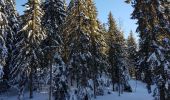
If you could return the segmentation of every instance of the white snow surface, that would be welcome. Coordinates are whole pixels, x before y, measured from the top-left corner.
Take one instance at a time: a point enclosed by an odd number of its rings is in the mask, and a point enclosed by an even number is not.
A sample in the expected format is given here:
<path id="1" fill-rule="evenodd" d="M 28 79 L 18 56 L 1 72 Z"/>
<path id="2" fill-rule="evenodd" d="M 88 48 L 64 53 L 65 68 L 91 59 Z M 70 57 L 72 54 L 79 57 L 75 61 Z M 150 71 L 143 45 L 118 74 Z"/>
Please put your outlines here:
<path id="1" fill-rule="evenodd" d="M 103 96 L 99 96 L 94 100 L 152 100 L 154 99 L 151 92 L 151 94 L 148 94 L 148 92 L 146 88 L 146 84 L 145 84 L 141 82 L 132 80 L 133 81 L 130 81 L 131 86 L 132 86 L 133 91 L 134 92 L 130 93 L 125 92 L 119 96 L 118 92 L 112 92 L 111 94 L 107 94 Z M 154 89 L 152 86 L 152 90 Z"/>
<path id="2" fill-rule="evenodd" d="M 92 100 L 153 100 L 154 98 L 152 97 L 152 93 L 150 94 L 149 95 L 146 88 L 146 84 L 143 83 L 138 81 L 131 80 L 130 83 L 133 89 L 133 91 L 134 92 L 130 93 L 125 92 L 119 96 L 118 93 L 119 92 L 113 92 L 110 94 L 106 94 L 103 96 L 97 96 L 97 98 Z M 44 100 L 48 100 L 48 94 L 47 92 L 43 92 L 39 93 L 34 92 L 34 98 L 32 99 L 31 100 Z M 0 95 L 0 100 L 17 100 L 17 93 L 13 94 L 9 94 L 8 92 L 8 95 Z M 25 92 L 24 99 L 22 100 L 30 100 L 28 91 L 26 94 Z M 152 85 L 152 90 L 154 89 Z M 107 93 L 107 90 L 106 91 Z"/>

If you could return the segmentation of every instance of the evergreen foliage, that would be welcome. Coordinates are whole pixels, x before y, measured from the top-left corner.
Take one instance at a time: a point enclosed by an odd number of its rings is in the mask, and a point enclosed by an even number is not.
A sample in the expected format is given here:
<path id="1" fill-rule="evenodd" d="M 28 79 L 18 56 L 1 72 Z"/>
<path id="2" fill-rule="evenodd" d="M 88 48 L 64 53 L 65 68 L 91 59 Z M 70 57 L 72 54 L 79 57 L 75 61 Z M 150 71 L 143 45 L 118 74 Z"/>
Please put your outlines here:
<path id="1" fill-rule="evenodd" d="M 90 100 L 98 95 L 104 95 L 106 89 L 111 86 L 113 91 L 118 91 L 120 95 L 123 91 L 132 92 L 131 87 L 128 82 L 130 77 L 142 80 L 147 84 L 148 93 L 151 93 L 151 85 L 156 83 L 156 87 L 153 92 L 154 94 L 155 100 L 170 100 L 170 19 L 170 0 L 125 0 L 126 3 L 131 3 L 134 10 L 132 14 L 132 19 L 137 19 L 137 33 L 139 33 L 139 48 L 131 31 L 126 41 L 122 30 L 117 25 L 112 13 L 109 13 L 108 22 L 108 27 L 107 27 L 97 19 L 97 10 L 93 0 L 70 0 L 68 7 L 65 0 L 28 0 L 24 6 L 26 9 L 23 15 L 19 16 L 15 6 L 15 0 L 0 0 L 0 89 L 0 93 L 6 91 L 10 91 L 10 89 L 16 89 L 18 92 L 18 100 L 22 100 L 24 95 L 24 90 L 28 87 L 30 99 L 33 99 L 33 90 L 42 91 L 41 89 L 47 87 L 46 91 L 49 91 L 49 100 L 55 99 L 56 100 Z"/>
<path id="2" fill-rule="evenodd" d="M 115 90 L 115 85 L 117 86 L 117 91 L 121 92 L 125 91 L 123 90 L 124 88 L 123 89 L 124 85 L 126 89 L 127 85 L 129 88 L 128 79 L 128 70 L 126 64 L 127 66 L 127 62 L 125 54 L 126 54 L 125 47 L 125 40 L 123 36 L 122 32 L 119 31 L 116 25 L 115 19 L 114 21 L 112 14 L 110 12 L 108 20 L 109 25 L 108 36 L 108 47 L 109 45 L 108 54 L 109 63 L 110 65 L 109 72 L 111 76 L 113 87 L 113 91 L 115 91 L 116 89 Z"/>
<path id="3" fill-rule="evenodd" d="M 18 98 L 19 100 L 23 98 L 23 92 L 27 82 L 29 83 L 30 97 L 31 98 L 33 98 L 33 84 L 35 77 L 37 77 L 36 73 L 39 67 L 40 69 L 41 67 L 40 63 L 41 59 L 39 59 L 42 54 L 42 50 L 40 47 L 41 42 L 46 38 L 46 34 L 45 33 L 42 29 L 41 24 L 41 19 L 42 15 L 43 15 L 41 10 L 40 5 L 41 2 L 38 0 L 29 0 L 25 5 L 27 9 L 22 17 L 22 27 L 19 33 L 17 33 L 21 35 L 20 36 L 16 44 L 17 50 L 20 50 L 15 52 L 18 54 L 13 59 L 12 69 L 10 73 L 12 75 L 11 77 L 10 84 L 18 88 L 19 94 Z"/>
<path id="4" fill-rule="evenodd" d="M 49 0 L 44 3 L 44 9 L 45 13 L 42 19 L 42 23 L 43 27 L 46 31 L 47 35 L 47 38 L 43 41 L 42 45 L 43 51 L 45 55 L 44 58 L 42 66 L 47 67 L 47 72 L 46 72 L 49 77 L 48 78 L 48 82 L 50 82 L 51 92 L 54 93 L 55 99 L 56 100 L 66 100 L 67 96 L 66 96 L 68 91 L 67 81 L 67 70 L 66 66 L 63 61 L 61 57 L 61 50 L 63 42 L 62 39 L 62 24 L 64 23 L 66 14 L 64 6 L 64 2 L 61 0 Z"/>
<path id="5" fill-rule="evenodd" d="M 154 79 L 156 83 L 158 92 L 155 96 L 154 94 L 156 100 L 168 100 L 167 96 L 166 95 L 170 93 L 166 92 L 165 93 L 166 89 L 165 84 L 168 82 L 167 79 L 166 73 L 169 68 L 167 65 L 169 62 L 166 56 L 167 56 L 167 52 L 169 51 L 169 47 L 166 45 L 169 45 L 169 25 L 169 21 L 168 17 L 169 17 L 167 10 L 167 6 L 169 3 L 169 1 L 158 0 L 152 1 L 148 1 L 132 0 L 132 4 L 134 8 L 134 12 L 132 14 L 132 18 L 138 20 L 137 24 L 138 24 L 137 32 L 139 32 L 140 36 L 139 46 L 140 57 L 139 64 L 139 68 L 143 70 L 145 74 L 145 80 L 150 94 L 151 90 L 150 84 L 151 85 L 153 81 L 153 79 Z"/>
<path id="6" fill-rule="evenodd" d="M 129 72 L 131 76 L 131 77 L 135 77 L 135 73 L 136 75 L 135 71 L 136 73 L 135 69 L 137 57 L 137 45 L 133 36 L 133 34 L 131 30 L 129 37 L 128 35 L 127 44 L 127 51 L 128 53 L 127 57 L 128 55 L 127 59 L 128 58 Z"/>
<path id="7" fill-rule="evenodd" d="M 0 39 L 1 43 L 0 41 L 0 55 L 1 53 L 0 62 L 0 67 L 1 65 L 0 70 L 0 80 L 1 80 L 4 74 L 3 68 L 5 64 L 5 59 L 7 56 L 7 49 L 5 39 L 6 41 L 6 36 L 5 38 L 7 27 L 8 27 L 8 23 L 7 16 L 5 12 L 5 2 L 2 0 L 0 3 L 0 24 L 1 22 L 0 27 L 0 33 L 1 31 Z"/>

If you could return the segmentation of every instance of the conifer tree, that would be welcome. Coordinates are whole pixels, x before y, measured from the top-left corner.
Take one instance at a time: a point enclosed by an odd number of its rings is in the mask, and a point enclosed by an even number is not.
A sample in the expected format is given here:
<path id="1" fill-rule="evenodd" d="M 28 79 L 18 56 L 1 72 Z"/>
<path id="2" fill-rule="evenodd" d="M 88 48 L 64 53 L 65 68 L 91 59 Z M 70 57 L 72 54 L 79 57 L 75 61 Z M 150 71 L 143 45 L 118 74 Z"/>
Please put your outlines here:
<path id="1" fill-rule="evenodd" d="M 18 53 L 19 53 L 15 58 L 13 64 L 14 67 L 13 68 L 10 73 L 12 74 L 10 83 L 14 85 L 19 88 L 19 95 L 18 99 L 22 99 L 23 95 L 23 92 L 26 85 L 27 81 L 29 82 L 30 98 L 33 98 L 33 80 L 34 82 L 33 77 L 36 77 L 36 73 L 38 69 L 39 68 L 41 67 L 39 63 L 40 63 L 41 59 L 40 60 L 42 54 L 42 50 L 40 47 L 41 42 L 45 39 L 46 36 L 43 30 L 42 31 L 41 22 L 42 12 L 40 6 L 40 1 L 38 0 L 29 0 L 25 5 L 27 9 L 24 13 L 22 21 L 22 28 L 18 34 L 20 34 L 19 40 L 16 45 L 17 48 L 20 48 Z"/>
<path id="2" fill-rule="evenodd" d="M 67 8 L 66 9 L 66 16 L 67 14 L 64 25 L 62 26 L 62 30 L 61 30 L 63 34 L 62 35 L 63 43 L 63 47 L 62 54 L 63 52 L 62 57 L 64 61 L 64 62 L 68 64 L 69 60 L 68 62 L 69 58 L 69 51 L 68 48 L 69 50 L 68 43 L 69 39 L 68 38 L 69 33 L 66 31 L 69 29 L 73 29 L 69 27 L 70 28 L 67 28 L 67 24 L 71 22 L 71 17 L 72 19 L 71 13 L 72 15 L 71 11 L 72 12 L 74 7 L 74 3 L 75 5 L 74 0 L 71 0 Z M 72 82 L 71 83 L 72 85 Z"/>
<path id="3" fill-rule="evenodd" d="M 71 0 L 67 10 L 68 17 L 67 15 L 65 26 L 69 23 L 70 24 L 71 23 L 70 27 L 66 27 L 64 30 L 64 44 L 68 45 L 66 46 L 65 47 L 64 58 L 67 59 L 66 61 L 73 58 L 70 58 L 71 55 L 73 55 L 72 52 L 75 52 L 75 47 L 71 47 L 70 44 L 73 45 L 75 45 L 77 47 L 76 49 L 79 49 L 79 52 L 84 53 L 80 55 L 84 55 L 82 59 L 82 61 L 77 61 L 83 63 L 88 66 L 85 70 L 87 70 L 87 73 L 84 73 L 83 82 L 84 83 L 85 82 L 87 87 L 88 81 L 90 79 L 94 80 L 93 81 L 93 90 L 94 96 L 97 95 L 99 95 L 98 91 L 100 86 L 96 84 L 101 84 L 98 80 L 104 70 L 105 65 L 107 65 L 105 60 L 102 58 L 104 58 L 101 51 L 104 39 L 103 33 L 99 27 L 100 25 L 98 20 L 97 19 L 97 13 L 96 8 L 94 4 L 93 0 L 84 0 L 86 1 L 81 0 L 77 1 L 78 0 Z M 75 68 L 71 68 L 71 73 L 73 70 L 76 74 L 72 75 L 71 76 L 71 82 L 72 84 L 72 80 L 78 76 L 77 74 L 79 74 L 81 69 L 77 67 L 73 67 Z M 81 38 L 80 42 L 76 42 L 78 41 L 76 40 L 80 38 Z M 74 65 L 70 65 L 73 66 L 71 67 L 79 65 L 78 63 Z M 79 31 L 79 29 L 81 33 L 82 32 L 80 35 Z M 73 62 L 75 63 L 75 59 Z M 78 30 L 77 31 L 77 32 L 74 31 Z M 76 37 L 77 39 L 74 39 Z M 103 69 L 103 70 L 100 69 L 104 68 Z"/>
<path id="4" fill-rule="evenodd" d="M 130 69 L 129 67 L 130 74 L 133 78 L 134 77 L 135 71 L 136 58 L 137 50 L 137 45 L 133 36 L 133 34 L 131 30 L 129 37 L 128 35 L 127 44 L 128 59 L 129 63 L 128 62 Z"/>
<path id="5" fill-rule="evenodd" d="M 94 52 L 95 51 L 91 51 L 95 49 L 98 44 L 97 45 L 95 37 L 93 37 L 91 36 L 94 36 L 97 25 L 95 17 L 96 17 L 95 13 L 95 8 L 89 9 L 92 7 L 94 7 L 91 0 L 86 1 L 80 0 L 72 0 L 69 5 L 67 11 L 68 16 L 66 17 L 66 21 L 65 25 L 68 25 L 68 23 L 70 24 L 68 28 L 67 26 L 64 30 L 64 34 L 65 38 L 64 42 L 67 46 L 65 53 L 67 53 L 65 57 L 68 61 L 70 64 L 70 71 L 71 83 L 74 81 L 76 81 L 77 85 L 77 87 L 81 87 L 77 90 L 79 91 L 78 93 L 80 96 L 82 92 L 83 94 L 84 89 L 87 88 L 88 84 L 88 80 L 93 79 L 94 79 L 94 76 L 92 71 L 98 66 L 96 65 L 95 67 L 93 66 L 96 62 L 96 58 L 92 58 L 95 57 Z M 79 99 L 83 99 L 88 93 L 86 91 L 83 96 Z M 94 43 L 93 44 L 93 48 L 92 45 L 92 38 Z M 95 78 L 96 76 L 97 78 L 97 74 L 95 74 Z M 97 50 L 95 53 L 98 53 Z M 90 8 L 87 7 L 90 6 Z"/>
<path id="6" fill-rule="evenodd" d="M 167 94 L 165 84 L 167 83 L 166 71 L 170 69 L 166 66 L 168 62 L 169 63 L 166 57 L 167 56 L 166 53 L 169 48 L 166 45 L 169 43 L 166 41 L 170 39 L 168 39 L 169 27 L 169 21 L 168 17 L 167 12 L 165 14 L 165 7 L 164 3 L 168 4 L 169 1 L 158 0 L 152 1 L 147 1 L 133 0 L 132 3 L 132 4 L 135 9 L 132 15 L 132 18 L 138 20 L 138 25 L 137 32 L 139 32 L 140 36 L 140 45 L 139 52 L 141 52 L 139 63 L 141 69 L 144 69 L 145 74 L 145 78 L 149 92 L 151 92 L 150 86 L 152 82 L 152 78 L 153 76 L 156 80 L 157 90 L 159 95 L 154 95 L 156 100 L 166 100 Z M 152 77 L 151 74 L 151 73 L 153 73 Z"/>
<path id="7" fill-rule="evenodd" d="M 51 100 L 52 91 L 52 87 L 55 87 L 57 91 L 54 91 L 55 95 L 55 100 L 65 100 L 67 96 L 66 97 L 67 89 L 66 72 L 66 67 L 60 56 L 61 56 L 61 44 L 63 43 L 62 38 L 62 31 L 61 27 L 64 22 L 66 14 L 65 11 L 65 6 L 63 1 L 61 0 L 50 0 L 45 2 L 44 7 L 45 13 L 42 20 L 43 20 L 43 26 L 47 33 L 47 37 L 44 41 L 42 45 L 45 49 L 44 50 L 45 55 L 44 59 L 45 58 L 44 62 L 48 64 L 44 64 L 42 65 L 50 66 L 50 71 L 46 73 L 50 73 L 50 88 L 50 97 L 49 99 Z M 48 57 L 50 54 L 50 58 Z M 54 75 L 52 74 L 53 72 L 54 74 Z M 55 84 L 52 84 L 53 83 Z"/>
<path id="8" fill-rule="evenodd" d="M 4 70 L 3 72 L 4 68 L 4 66 L 6 62 L 5 58 L 7 57 L 7 49 L 5 39 L 6 39 L 5 34 L 6 36 L 6 31 L 8 27 L 8 22 L 6 13 L 5 8 L 5 2 L 3 0 L 1 1 L 0 2 L 0 34 L 1 32 L 0 39 L 0 55 L 1 53 L 0 60 L 0 80 L 1 80 L 4 74 Z"/>
<path id="9" fill-rule="evenodd" d="M 108 44 L 109 48 L 108 53 L 108 57 L 110 65 L 109 73 L 110 73 L 112 81 L 113 87 L 113 91 L 115 91 L 115 85 L 119 86 L 118 87 L 119 95 L 121 91 L 122 93 L 123 91 L 123 90 L 122 86 L 129 87 L 129 89 L 127 90 L 131 91 L 130 87 L 129 86 L 127 78 L 128 72 L 126 66 L 125 48 L 125 40 L 123 36 L 122 32 L 119 31 L 116 25 L 116 23 L 111 13 L 109 13 L 109 22 L 108 22 L 109 24 L 108 37 L 109 35 L 108 40 Z"/>
<path id="10" fill-rule="evenodd" d="M 13 43 L 15 40 L 15 36 L 17 32 L 19 25 L 18 27 L 18 22 L 17 15 L 15 7 L 15 2 L 12 0 L 8 0 L 6 1 L 2 1 L 4 4 L 5 5 L 1 7 L 4 9 L 4 13 L 6 16 L 7 23 L 5 31 L 6 32 L 5 35 L 5 39 L 4 39 L 6 43 L 5 45 L 6 45 L 8 52 L 8 58 L 7 56 L 6 61 L 7 63 L 5 64 L 4 73 L 5 74 L 3 78 L 6 80 L 8 80 L 9 68 L 9 67 L 11 60 L 10 58 L 12 57 L 12 52 L 14 48 L 14 43 Z"/>
<path id="11" fill-rule="evenodd" d="M 108 18 L 109 27 L 108 34 L 109 34 L 107 39 L 107 43 L 109 47 L 108 51 L 108 55 L 109 59 L 108 57 L 111 69 L 110 67 L 109 71 L 110 69 L 111 76 L 113 87 L 113 91 L 115 91 L 114 86 L 116 84 L 115 79 L 116 81 L 115 77 L 116 79 L 115 75 L 116 75 L 115 71 L 117 71 L 113 68 L 114 66 L 114 62 L 115 64 L 114 59 L 115 58 L 113 58 L 115 53 L 116 53 L 114 49 L 114 47 L 113 43 L 117 42 L 116 41 L 115 38 L 116 40 L 116 34 L 118 31 L 116 27 L 116 23 L 114 19 L 113 18 L 112 14 L 110 12 L 109 15 L 109 20 Z"/>
<path id="12" fill-rule="evenodd" d="M 96 95 L 103 95 L 104 93 L 105 86 L 106 87 L 110 84 L 105 84 L 103 78 L 101 77 L 108 77 L 108 70 L 107 70 L 109 66 L 107 56 L 107 52 L 106 54 L 107 48 L 107 44 L 105 38 L 105 36 L 107 33 L 105 26 L 102 25 L 101 22 L 100 23 L 97 19 L 98 29 L 94 32 L 96 32 L 96 38 L 95 36 L 97 46 L 96 44 L 96 46 L 97 50 L 96 49 L 97 54 L 95 55 L 94 55 L 96 60 L 97 66 L 97 84 L 99 85 L 96 85 L 97 90 L 95 91 L 97 92 Z"/>
<path id="13" fill-rule="evenodd" d="M 88 30 L 84 28 L 87 26 L 86 20 L 86 16 L 85 15 L 87 12 L 86 8 L 85 10 L 85 5 L 83 5 L 84 1 L 79 0 L 77 1 L 75 0 L 74 3 L 74 8 L 72 8 L 72 12 L 70 12 L 74 14 L 69 14 L 68 17 L 74 17 L 76 18 L 72 19 L 71 18 L 72 22 L 76 22 L 74 23 L 74 27 L 75 28 L 70 28 L 74 31 L 70 33 L 69 36 L 70 41 L 69 42 L 71 43 L 70 48 L 70 59 L 72 60 L 71 63 L 73 67 L 77 67 L 78 68 L 73 68 L 73 70 L 78 70 L 76 71 L 77 73 L 76 78 L 78 82 L 77 84 L 79 85 L 80 83 L 82 86 L 86 86 L 87 78 L 87 73 L 84 73 L 88 71 L 87 64 L 86 66 L 87 62 L 88 59 L 91 55 L 89 51 L 89 47 L 88 47 L 90 42 L 89 37 L 89 33 L 86 33 L 87 31 Z M 81 77 L 81 74 L 83 75 L 85 76 Z M 69 25 L 71 26 L 73 27 L 73 25 Z M 78 24 L 78 28 L 77 26 Z M 84 68 L 84 72 L 83 70 Z"/>
<path id="14" fill-rule="evenodd" d="M 94 96 L 103 94 L 98 92 L 100 91 L 101 92 L 103 91 L 104 93 L 104 91 L 100 89 L 104 87 L 102 86 L 97 86 L 97 84 L 102 84 L 98 80 L 102 74 L 104 72 L 104 68 L 103 69 L 103 70 L 101 70 L 102 68 L 103 67 L 105 67 L 106 62 L 105 61 L 103 58 L 104 54 L 103 56 L 101 50 L 103 48 L 104 42 L 104 38 L 103 34 L 104 35 L 102 31 L 99 27 L 100 27 L 100 24 L 98 20 L 97 19 L 97 13 L 96 8 L 94 4 L 93 0 L 89 0 L 87 1 L 88 9 L 87 7 L 88 11 L 87 15 L 89 18 L 89 31 L 91 43 L 91 47 L 90 51 L 92 55 L 92 64 L 90 69 L 91 71 L 91 77 L 93 78 Z"/>
<path id="15" fill-rule="evenodd" d="M 145 82 L 148 83 L 148 86 L 147 86 L 150 90 L 150 86 L 152 82 L 151 75 L 151 69 L 149 69 L 149 64 L 148 66 L 147 60 L 149 55 L 150 49 L 151 51 L 150 47 L 153 39 L 152 39 L 153 37 L 151 33 L 152 32 L 148 32 L 150 27 L 149 26 L 149 22 L 147 18 L 147 17 L 149 13 L 148 13 L 150 9 L 146 7 L 145 8 L 146 4 L 149 5 L 146 1 L 141 1 L 137 0 L 139 1 L 134 1 L 134 8 L 136 8 L 133 13 L 133 17 L 131 17 L 135 19 L 139 19 L 138 22 L 139 26 L 138 24 L 137 33 L 138 31 L 140 36 L 139 45 L 139 58 L 138 62 L 139 60 L 139 66 L 141 67 L 139 67 L 141 71 L 139 72 L 144 72 L 146 77 L 145 78 Z M 140 11 L 138 10 L 142 10 L 142 12 L 138 14 L 136 14 Z"/>
<path id="16" fill-rule="evenodd" d="M 2 0 L 1 3 L 1 29 L 2 35 L 1 39 L 2 37 L 1 43 L 2 41 L 1 48 L 2 48 L 1 52 L 6 52 L 6 55 L 2 54 L 0 55 L 4 56 L 1 61 L 2 62 L 3 62 L 4 69 L 3 67 L 4 74 L 3 77 L 3 82 L 4 82 L 6 86 L 4 87 L 8 87 L 7 81 L 9 80 L 10 70 L 11 59 L 13 55 L 12 53 L 15 47 L 14 43 L 15 41 L 15 36 L 18 30 L 18 23 L 17 14 L 15 8 L 15 2 L 12 0 Z"/>

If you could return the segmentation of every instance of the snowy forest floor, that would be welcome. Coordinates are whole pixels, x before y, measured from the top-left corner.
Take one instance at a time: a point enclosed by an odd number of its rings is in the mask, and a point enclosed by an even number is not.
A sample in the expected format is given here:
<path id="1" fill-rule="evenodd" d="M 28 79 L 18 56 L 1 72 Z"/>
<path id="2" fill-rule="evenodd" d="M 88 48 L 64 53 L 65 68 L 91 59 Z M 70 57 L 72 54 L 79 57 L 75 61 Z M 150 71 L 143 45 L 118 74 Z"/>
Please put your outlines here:
<path id="1" fill-rule="evenodd" d="M 133 90 L 133 92 L 131 93 L 124 92 L 124 93 L 119 96 L 118 97 L 118 92 L 112 92 L 112 94 L 107 94 L 103 96 L 99 96 L 95 99 L 98 100 L 152 100 L 154 99 L 151 92 L 151 94 L 148 94 L 148 92 L 146 88 L 146 84 L 142 83 L 143 82 L 131 80 L 130 83 Z M 152 85 L 152 90 L 154 89 Z"/>
<path id="2" fill-rule="evenodd" d="M 106 94 L 103 96 L 99 96 L 94 100 L 153 100 L 152 93 L 150 94 L 148 94 L 146 87 L 147 86 L 143 83 L 139 81 L 137 81 L 131 80 L 130 83 L 133 89 L 133 92 L 131 93 L 127 93 L 125 92 L 119 96 L 118 97 L 118 92 L 113 92 L 110 94 Z M 17 96 L 16 92 L 11 92 L 13 93 L 8 93 L 5 95 L 0 95 L 0 100 L 17 100 Z M 31 100 L 48 100 L 48 93 L 43 92 L 41 93 L 34 93 L 34 98 Z M 25 93 L 24 98 L 24 100 L 30 100 L 28 96 L 29 93 Z M 152 89 L 153 91 L 153 86 Z"/>

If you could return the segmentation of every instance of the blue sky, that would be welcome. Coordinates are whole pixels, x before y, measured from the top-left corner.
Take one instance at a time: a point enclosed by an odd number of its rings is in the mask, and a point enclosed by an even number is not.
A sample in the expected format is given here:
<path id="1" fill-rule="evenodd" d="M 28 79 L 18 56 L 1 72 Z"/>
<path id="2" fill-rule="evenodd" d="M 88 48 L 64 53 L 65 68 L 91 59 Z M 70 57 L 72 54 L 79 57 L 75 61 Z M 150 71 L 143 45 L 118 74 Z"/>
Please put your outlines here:
<path id="1" fill-rule="evenodd" d="M 98 11 L 98 19 L 103 23 L 107 23 L 108 17 L 109 12 L 111 11 L 113 15 L 117 22 L 117 25 L 121 27 L 125 34 L 125 38 L 127 38 L 127 35 L 128 37 L 130 31 L 132 30 L 136 39 L 137 39 L 138 34 L 135 33 L 135 32 L 137 25 L 135 24 L 136 22 L 134 20 L 130 19 L 131 15 L 132 11 L 133 13 L 133 7 L 132 9 L 131 5 L 124 3 L 124 0 L 94 0 Z M 21 14 L 24 9 L 21 5 L 22 5 L 28 0 L 16 0 L 17 8 L 17 9 Z"/>

